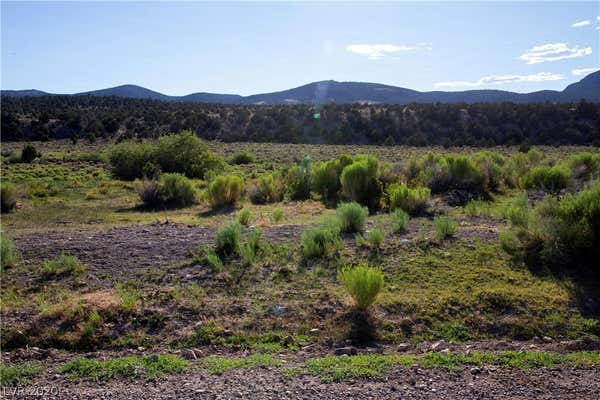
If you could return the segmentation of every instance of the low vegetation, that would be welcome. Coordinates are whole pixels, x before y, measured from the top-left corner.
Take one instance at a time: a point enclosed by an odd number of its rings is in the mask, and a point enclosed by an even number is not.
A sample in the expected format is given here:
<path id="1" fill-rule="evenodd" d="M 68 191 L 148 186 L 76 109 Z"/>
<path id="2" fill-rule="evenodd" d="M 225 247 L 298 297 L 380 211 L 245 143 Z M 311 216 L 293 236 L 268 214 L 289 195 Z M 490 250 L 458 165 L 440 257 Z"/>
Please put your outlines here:
<path id="1" fill-rule="evenodd" d="M 336 215 L 338 219 L 341 232 L 352 233 L 360 232 L 364 230 L 365 225 L 368 214 L 368 209 L 355 202 L 350 203 L 343 203 L 338 206 L 336 210 Z"/>
<path id="2" fill-rule="evenodd" d="M 187 366 L 187 362 L 183 359 L 179 357 L 171 355 L 152 355 L 140 357 L 126 357 L 104 360 L 87 358 L 83 357 L 73 359 L 62 366 L 58 372 L 65 374 L 71 379 L 79 379 L 95 381 L 105 381 L 117 378 L 135 378 L 154 379 L 166 374 L 183 372 Z"/>
<path id="3" fill-rule="evenodd" d="M 338 274 L 338 278 L 340 282 L 352 298 L 357 309 L 361 311 L 365 311 L 374 303 L 382 288 L 384 280 L 383 275 L 379 269 L 365 265 L 361 265 L 353 267 L 345 267 L 340 270 Z"/>
<path id="4" fill-rule="evenodd" d="M 443 240 L 449 237 L 453 237 L 457 230 L 457 224 L 450 217 L 444 216 L 434 217 L 434 223 L 436 234 L 437 240 Z"/>
<path id="5" fill-rule="evenodd" d="M 42 368 L 38 365 L 34 364 L 9 365 L 3 364 L 0 367 L 0 386 L 2 387 L 24 385 L 28 383 L 42 372 Z"/>

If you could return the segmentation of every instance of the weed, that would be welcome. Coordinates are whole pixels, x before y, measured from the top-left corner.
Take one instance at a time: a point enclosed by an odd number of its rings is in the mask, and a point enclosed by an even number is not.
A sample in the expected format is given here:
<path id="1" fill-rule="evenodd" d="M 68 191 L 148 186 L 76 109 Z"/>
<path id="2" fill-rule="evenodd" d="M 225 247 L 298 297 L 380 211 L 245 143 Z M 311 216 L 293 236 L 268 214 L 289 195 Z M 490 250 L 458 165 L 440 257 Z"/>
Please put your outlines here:
<path id="1" fill-rule="evenodd" d="M 387 193 L 389 200 L 389 204 L 390 210 L 400 209 L 412 215 L 417 215 L 423 212 L 427 208 L 427 204 L 430 198 L 430 190 L 427 188 L 409 188 L 403 184 L 394 184 L 388 188 Z"/>
<path id="2" fill-rule="evenodd" d="M 368 214 L 368 209 L 355 202 L 343 203 L 338 206 L 336 210 L 336 215 L 339 221 L 340 228 L 342 232 L 353 233 L 362 231 L 364 228 Z"/>
<path id="3" fill-rule="evenodd" d="M 281 208 L 277 208 L 271 213 L 270 220 L 272 224 L 277 224 L 282 220 L 284 216 L 284 212 Z"/>
<path id="4" fill-rule="evenodd" d="M 242 227 L 237 221 L 230 221 L 219 228 L 216 234 L 215 251 L 221 256 L 230 256 L 238 254 L 240 246 Z"/>
<path id="5" fill-rule="evenodd" d="M 2 182 L 0 185 L 0 211 L 3 213 L 7 213 L 12 211 L 16 208 L 17 200 L 17 193 L 16 189 L 14 185 L 10 183 Z"/>
<path id="6" fill-rule="evenodd" d="M 250 225 L 250 224 L 252 217 L 252 213 L 249 209 L 245 208 L 242 208 L 236 215 L 236 219 L 241 225 L 246 226 Z"/>
<path id="7" fill-rule="evenodd" d="M 231 206 L 237 203 L 240 199 L 243 193 L 243 179 L 236 175 L 220 175 L 210 182 L 207 191 L 207 196 L 212 207 L 215 208 L 226 206 Z"/>
<path id="8" fill-rule="evenodd" d="M 0 265 L 2 268 L 15 266 L 20 260 L 20 255 L 13 240 L 5 236 L 0 236 Z"/>
<path id="9" fill-rule="evenodd" d="M 338 279 L 353 299 L 356 307 L 361 311 L 365 311 L 373 304 L 377 297 L 383 286 L 384 280 L 382 272 L 377 268 L 369 267 L 366 265 L 360 265 L 355 267 L 345 267 L 340 270 L 338 274 Z"/>
<path id="10" fill-rule="evenodd" d="M 43 264 L 42 269 L 43 274 L 48 277 L 56 277 L 70 275 L 79 275 L 85 271 L 85 265 L 79 261 L 77 257 L 73 256 L 63 253 L 61 253 L 56 259 L 47 261 Z"/>
<path id="11" fill-rule="evenodd" d="M 454 236 L 457 230 L 457 224 L 450 218 L 446 216 L 441 216 L 434 218 L 434 224 L 438 240 L 443 240 L 449 237 Z"/>
<path id="12" fill-rule="evenodd" d="M 392 229 L 394 233 L 398 233 L 406 231 L 410 218 L 407 212 L 401 209 L 398 209 L 391 213 L 392 225 Z"/>
<path id="13" fill-rule="evenodd" d="M 302 256 L 306 258 L 320 258 L 329 256 L 336 250 L 340 248 L 342 244 L 339 235 L 339 229 L 331 226 L 319 226 L 305 229 L 301 237 L 301 248 Z"/>

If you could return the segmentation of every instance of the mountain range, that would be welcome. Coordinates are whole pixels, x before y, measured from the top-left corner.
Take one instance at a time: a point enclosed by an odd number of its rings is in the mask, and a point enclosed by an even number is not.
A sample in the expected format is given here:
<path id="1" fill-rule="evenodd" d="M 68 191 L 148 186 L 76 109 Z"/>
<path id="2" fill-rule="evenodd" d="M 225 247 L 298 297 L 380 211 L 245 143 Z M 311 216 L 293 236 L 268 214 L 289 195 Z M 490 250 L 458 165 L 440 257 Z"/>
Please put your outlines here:
<path id="1" fill-rule="evenodd" d="M 591 102 L 600 102 L 600 71 L 597 71 L 566 87 L 563 91 L 545 90 L 528 93 L 520 93 L 498 90 L 473 90 L 448 92 L 438 91 L 422 92 L 405 88 L 375 83 L 355 82 L 319 81 L 283 91 L 245 96 L 237 95 L 200 92 L 182 96 L 170 96 L 142 87 L 130 84 L 109 88 L 73 94 L 73 96 L 112 96 L 141 99 L 150 99 L 164 101 L 218 103 L 227 104 L 310 104 L 334 102 L 339 103 L 376 103 L 397 104 L 420 103 L 443 103 L 510 102 L 518 103 L 541 102 L 569 102 L 584 99 Z M 54 94 L 32 89 L 30 90 L 1 90 L 2 96 L 22 97 L 27 96 L 48 96 Z"/>

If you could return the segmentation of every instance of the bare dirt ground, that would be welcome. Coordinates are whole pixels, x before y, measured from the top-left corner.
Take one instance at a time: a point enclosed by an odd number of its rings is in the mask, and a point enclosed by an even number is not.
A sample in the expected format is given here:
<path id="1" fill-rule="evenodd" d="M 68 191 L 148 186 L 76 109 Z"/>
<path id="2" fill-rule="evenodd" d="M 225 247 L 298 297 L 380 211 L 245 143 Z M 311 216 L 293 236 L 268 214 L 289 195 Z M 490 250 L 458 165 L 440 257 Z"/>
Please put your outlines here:
<path id="1" fill-rule="evenodd" d="M 268 367 L 254 370 L 234 370 L 221 375 L 214 375 L 204 372 L 191 372 L 180 375 L 174 375 L 151 382 L 123 380 L 104 382 L 69 382 L 58 376 L 53 376 L 35 381 L 34 387 L 44 387 L 54 395 L 43 396 L 49 399 L 229 399 L 427 399 L 582 399 L 596 400 L 600 394 L 600 368 L 575 369 L 569 368 L 525 371 L 484 368 L 453 373 L 438 369 L 404 368 L 394 369 L 388 377 L 378 380 L 359 380 L 342 383 L 322 384 L 318 378 L 306 375 L 299 375 L 293 378 L 287 378 L 273 368 Z M 32 398 L 32 388 L 23 388 L 23 393 L 14 395 L 7 391 L 2 397 L 20 399 Z"/>
<path id="2" fill-rule="evenodd" d="M 115 278 L 131 278 L 135 272 L 151 268 L 167 267 L 191 259 L 191 251 L 202 245 L 214 244 L 215 229 L 167 222 L 125 227 L 121 227 L 98 231 L 81 230 L 51 231 L 40 234 L 33 234 L 17 237 L 16 242 L 25 261 L 40 263 L 41 261 L 51 259 L 63 252 L 74 255 L 91 268 L 94 274 L 110 274 Z M 305 227 L 300 225 L 282 225 L 263 229 L 263 237 L 271 242 L 281 243 L 287 241 L 298 240 Z"/>

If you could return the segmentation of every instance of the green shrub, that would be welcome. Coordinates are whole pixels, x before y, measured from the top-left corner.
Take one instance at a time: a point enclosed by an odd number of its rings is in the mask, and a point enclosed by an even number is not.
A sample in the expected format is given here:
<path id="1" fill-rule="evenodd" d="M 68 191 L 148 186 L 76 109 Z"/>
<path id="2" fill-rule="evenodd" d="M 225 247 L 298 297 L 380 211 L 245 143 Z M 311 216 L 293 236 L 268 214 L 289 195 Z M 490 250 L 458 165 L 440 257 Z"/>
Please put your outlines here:
<path id="1" fill-rule="evenodd" d="M 270 218 L 270 220 L 272 224 L 276 224 L 280 222 L 283 218 L 284 216 L 284 212 L 282 209 L 278 208 L 272 211 Z"/>
<path id="2" fill-rule="evenodd" d="M 539 166 L 532 169 L 521 179 L 521 186 L 527 189 L 541 189 L 553 193 L 557 193 L 561 190 L 567 187 L 571 174 L 569 168 L 565 165 L 557 165 L 552 167 L 546 166 Z"/>
<path id="3" fill-rule="evenodd" d="M 500 154 L 488 151 L 473 153 L 471 157 L 484 177 L 486 191 L 491 192 L 498 191 L 504 179 L 503 168 L 505 164 L 505 158 Z"/>
<path id="4" fill-rule="evenodd" d="M 351 200 L 367 206 L 372 209 L 378 209 L 382 192 L 381 182 L 379 180 L 379 162 L 375 157 L 369 156 L 357 156 L 355 160 L 352 164 L 346 166 L 342 171 L 340 179 L 342 186 L 343 193 Z"/>
<path id="5" fill-rule="evenodd" d="M 242 178 L 236 175 L 220 175 L 210 182 L 207 193 L 210 204 L 214 208 L 225 206 L 231 206 L 236 204 L 240 199 L 243 193 L 243 182 Z"/>
<path id="6" fill-rule="evenodd" d="M 280 178 L 272 174 L 261 175 L 254 183 L 253 181 L 248 190 L 248 197 L 253 204 L 264 204 L 278 202 L 282 200 L 283 196 L 283 186 Z"/>
<path id="7" fill-rule="evenodd" d="M 85 271 L 85 267 L 80 261 L 77 257 L 73 256 L 63 253 L 61 253 L 56 259 L 47 261 L 43 265 L 42 270 L 44 274 L 49 277 L 52 277 L 68 275 L 76 275 L 80 274 Z"/>
<path id="8" fill-rule="evenodd" d="M 256 156 L 253 154 L 247 151 L 240 151 L 242 152 L 238 152 L 231 156 L 230 161 L 231 164 L 240 165 L 254 163 L 256 160 Z"/>
<path id="9" fill-rule="evenodd" d="M 534 256 L 544 264 L 554 268 L 567 266 L 573 269 L 589 269 L 596 274 L 600 274 L 600 265 L 597 261 L 600 256 L 600 182 L 590 188 L 573 195 L 564 196 L 560 201 L 554 198 L 547 198 L 536 206 L 533 219 L 530 225 L 532 239 L 525 247 L 527 251 L 538 253 Z M 532 246 L 530 242 L 543 244 L 540 247 Z"/>
<path id="10" fill-rule="evenodd" d="M 26 144 L 22 150 L 21 157 L 21 162 L 26 163 L 30 163 L 36 159 L 37 158 L 41 157 L 41 153 L 39 153 L 35 147 L 31 144 Z"/>
<path id="11" fill-rule="evenodd" d="M 585 179 L 587 180 L 600 178 L 600 154 L 585 152 L 573 155 L 569 158 L 568 163 L 574 177 L 578 179 Z"/>
<path id="12" fill-rule="evenodd" d="M 162 207 L 164 203 L 161 191 L 161 187 L 159 182 L 155 180 L 143 180 L 137 184 L 136 189 L 138 195 L 143 204 L 149 207 L 154 208 Z"/>
<path id="13" fill-rule="evenodd" d="M 352 298 L 357 308 L 362 311 L 367 310 L 375 301 L 379 293 L 383 287 L 384 279 L 382 272 L 377 268 L 369 267 L 366 265 L 360 265 L 355 267 L 346 267 L 341 269 L 338 274 L 338 279 Z"/>
<path id="14" fill-rule="evenodd" d="M 212 252 L 208 252 L 205 257 L 206 261 L 213 270 L 217 272 L 221 272 L 224 268 L 224 264 L 220 258 L 216 253 Z"/>
<path id="15" fill-rule="evenodd" d="M 0 256 L 1 258 L 0 263 L 2 268 L 7 267 L 12 267 L 16 265 L 20 260 L 20 256 L 15 244 L 13 240 L 4 236 L 0 236 Z"/>
<path id="16" fill-rule="evenodd" d="M 152 145 L 148 142 L 142 142 L 126 141 L 109 147 L 108 151 L 108 158 L 110 165 L 110 169 L 113 175 L 118 178 L 124 180 L 132 180 L 144 177 L 144 168 L 148 165 L 154 164 L 154 150 Z"/>
<path id="17" fill-rule="evenodd" d="M 259 233 L 253 238 L 249 238 L 247 242 L 241 244 L 238 251 L 239 255 L 243 262 L 246 266 L 250 266 L 254 265 L 258 258 L 259 242 L 262 231 L 257 230 L 255 231 Z"/>
<path id="18" fill-rule="evenodd" d="M 394 212 L 390 214 L 392 219 L 392 226 L 393 232 L 397 233 L 402 232 L 406 230 L 410 219 L 409 214 L 400 208 L 397 208 Z"/>
<path id="19" fill-rule="evenodd" d="M 436 231 L 436 235 L 439 240 L 443 240 L 454 235 L 457 229 L 457 224 L 450 218 L 446 216 L 441 216 L 434 218 L 434 226 Z"/>
<path id="20" fill-rule="evenodd" d="M 340 179 L 341 172 L 346 166 L 352 163 L 352 160 L 349 156 L 343 155 L 337 159 L 324 162 L 315 163 L 312 168 L 311 185 L 311 189 L 316 193 L 320 194 L 325 203 L 332 203 L 337 201 L 342 185 Z"/>
<path id="21" fill-rule="evenodd" d="M 246 226 L 250 225 L 250 222 L 252 217 L 252 213 L 249 209 L 245 208 L 242 208 L 236 215 L 236 219 L 241 225 Z"/>
<path id="22" fill-rule="evenodd" d="M 341 240 L 339 236 L 339 230 L 337 227 L 324 225 L 325 226 L 313 227 L 305 229 L 301 237 L 301 253 L 304 258 L 320 258 L 330 256 L 333 252 L 341 247 Z"/>
<path id="23" fill-rule="evenodd" d="M 566 196 L 560 200 L 554 197 L 548 196 L 536 205 L 531 214 L 529 224 L 525 225 L 514 226 L 509 233 L 505 234 L 501 244 L 504 250 L 514 256 L 522 256 L 528 266 L 534 269 L 548 269 L 562 273 L 578 271 L 590 272 L 600 277 L 600 272 L 597 261 L 600 256 L 600 183 L 596 183 L 589 189 L 584 190 L 576 194 Z"/>
<path id="24" fill-rule="evenodd" d="M 476 162 L 468 156 L 456 154 L 449 154 L 439 155 L 430 152 L 421 157 L 414 165 L 410 166 L 412 170 L 407 172 L 407 177 L 423 183 L 430 188 L 433 193 L 440 193 L 455 189 L 468 191 L 472 193 L 482 193 L 487 192 L 486 177 Z M 416 173 L 417 177 L 413 177 Z"/>
<path id="25" fill-rule="evenodd" d="M 161 176 L 160 183 L 160 188 L 165 204 L 170 206 L 181 207 L 189 206 L 195 203 L 195 190 L 191 181 L 182 174 L 174 173 L 166 173 Z"/>
<path id="26" fill-rule="evenodd" d="M 389 200 L 389 206 L 391 210 L 401 209 L 412 215 L 417 215 L 425 211 L 428 202 L 430 198 L 430 189 L 421 187 L 412 189 L 407 187 L 405 184 L 393 184 L 388 188 L 387 192 Z"/>
<path id="27" fill-rule="evenodd" d="M 17 193 L 16 189 L 14 185 L 10 183 L 2 183 L 0 187 L 0 197 L 1 213 L 8 213 L 16 208 L 17 200 Z"/>
<path id="28" fill-rule="evenodd" d="M 218 229 L 216 236 L 215 249 L 216 253 L 222 256 L 230 256 L 238 254 L 240 246 L 242 227 L 237 221 L 231 221 L 226 223 Z"/>
<path id="29" fill-rule="evenodd" d="M 355 202 L 343 203 L 338 206 L 336 210 L 336 215 L 339 222 L 341 231 L 349 233 L 359 232 L 364 229 L 368 213 L 368 209 Z"/>
<path id="30" fill-rule="evenodd" d="M 473 217 L 476 216 L 491 216 L 491 209 L 490 204 L 484 201 L 475 199 L 470 201 L 466 204 L 464 208 L 465 214 Z"/>
<path id="31" fill-rule="evenodd" d="M 291 200 L 304 200 L 310 198 L 311 184 L 311 177 L 312 161 L 309 156 L 305 156 L 300 164 L 289 169 L 289 170 L 285 176 L 285 182 L 286 192 Z"/>
<path id="32" fill-rule="evenodd" d="M 160 137 L 155 152 L 155 158 L 157 163 L 163 172 L 176 172 L 185 174 L 188 178 L 204 178 L 206 173 L 211 170 L 216 170 L 223 167 L 224 164 L 222 160 L 210 152 L 206 144 L 194 134 L 190 131 L 185 131 L 178 134 L 172 134 Z"/>
<path id="33" fill-rule="evenodd" d="M 186 207 L 195 203 L 196 199 L 196 192 L 192 182 L 182 174 L 170 173 L 161 175 L 160 181 L 151 181 L 145 180 L 139 183 L 137 187 L 138 194 L 140 199 L 146 206 L 154 208 L 161 207 Z"/>
<path id="34" fill-rule="evenodd" d="M 513 226 L 523 227 L 527 227 L 529 223 L 530 217 L 530 210 L 528 196 L 525 192 L 518 196 L 512 201 L 507 205 L 504 211 L 504 216 L 509 219 Z"/>
<path id="35" fill-rule="evenodd" d="M 358 245 L 368 247 L 379 250 L 381 247 L 385 239 L 385 233 L 380 228 L 375 228 L 368 231 L 363 235 L 358 234 L 354 237 Z"/>

